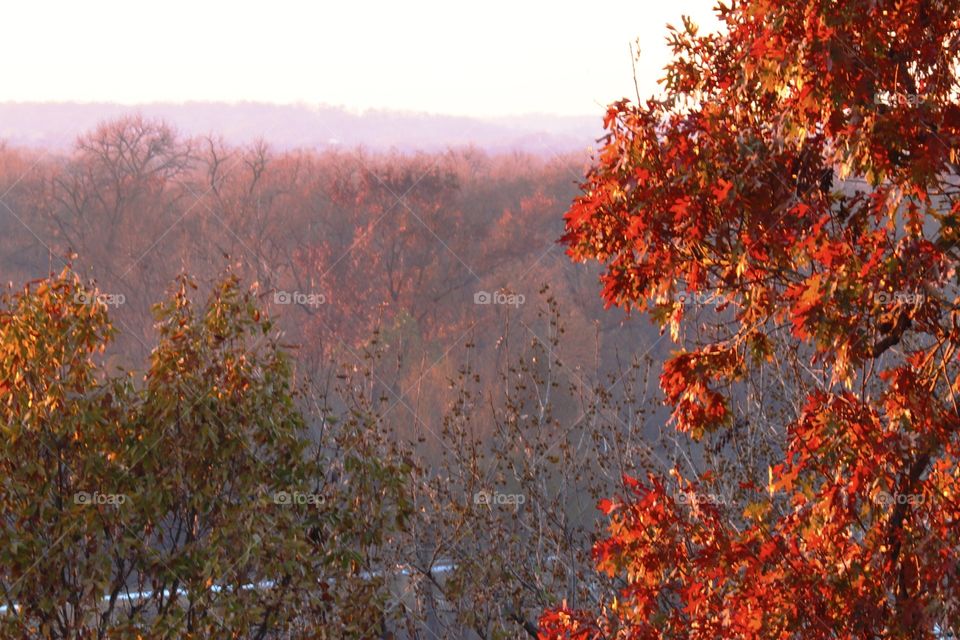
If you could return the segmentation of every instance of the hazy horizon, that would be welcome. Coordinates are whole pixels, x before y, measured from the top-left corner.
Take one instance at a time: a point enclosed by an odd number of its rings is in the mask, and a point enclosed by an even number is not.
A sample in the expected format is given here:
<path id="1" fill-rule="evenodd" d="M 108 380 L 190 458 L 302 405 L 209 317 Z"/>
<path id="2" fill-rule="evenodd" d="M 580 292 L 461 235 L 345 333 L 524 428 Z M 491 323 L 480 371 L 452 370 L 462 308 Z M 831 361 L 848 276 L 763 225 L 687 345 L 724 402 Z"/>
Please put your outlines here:
<path id="1" fill-rule="evenodd" d="M 490 121 L 497 121 L 542 116 L 554 118 L 571 119 L 602 118 L 602 111 L 593 110 L 580 113 L 554 113 L 547 111 L 523 111 L 485 115 L 466 114 L 445 112 L 429 109 L 379 107 L 373 106 L 353 106 L 341 103 L 321 102 L 303 100 L 281 101 L 241 98 L 232 100 L 211 100 L 197 99 L 165 100 L 161 99 L 141 101 L 52 99 L 46 100 L 24 99 L 0 99 L 0 106 L 15 105 L 72 105 L 84 107 L 91 106 L 112 106 L 129 108 L 133 110 L 141 107 L 164 106 L 220 105 L 232 107 L 250 105 L 312 109 L 335 109 L 354 116 L 360 116 L 383 113 L 420 116 L 462 118 Z"/>
<path id="2" fill-rule="evenodd" d="M 0 139 L 14 146 L 62 150 L 71 148 L 78 137 L 93 130 L 103 123 L 138 114 L 150 120 L 162 121 L 186 136 L 215 136 L 234 144 L 245 144 L 261 139 L 279 149 L 307 148 L 362 147 L 378 150 L 434 151 L 452 147 L 476 146 L 490 153 L 520 151 L 546 155 L 588 150 L 602 133 L 602 114 L 568 116 L 544 114 L 480 117 L 461 116 L 404 110 L 375 109 L 359 110 L 324 104 L 279 104 L 257 101 L 216 102 L 192 100 L 180 102 L 154 102 L 129 105 L 105 102 L 0 102 Z"/>

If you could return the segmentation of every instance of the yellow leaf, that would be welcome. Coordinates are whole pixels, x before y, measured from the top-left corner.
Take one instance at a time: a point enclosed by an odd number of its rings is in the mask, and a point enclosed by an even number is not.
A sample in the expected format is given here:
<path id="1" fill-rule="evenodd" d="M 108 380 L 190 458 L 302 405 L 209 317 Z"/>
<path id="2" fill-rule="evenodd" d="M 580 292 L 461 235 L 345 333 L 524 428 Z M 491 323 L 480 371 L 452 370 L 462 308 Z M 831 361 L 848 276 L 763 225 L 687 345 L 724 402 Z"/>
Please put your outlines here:
<path id="1" fill-rule="evenodd" d="M 767 502 L 753 502 L 748 505 L 744 511 L 744 516 L 749 519 L 753 519 L 758 520 L 764 517 L 771 509 L 771 504 Z"/>
<path id="2" fill-rule="evenodd" d="M 747 254 L 742 254 L 739 259 L 736 269 L 736 274 L 739 278 L 746 272 L 748 265 L 747 258 Z"/>

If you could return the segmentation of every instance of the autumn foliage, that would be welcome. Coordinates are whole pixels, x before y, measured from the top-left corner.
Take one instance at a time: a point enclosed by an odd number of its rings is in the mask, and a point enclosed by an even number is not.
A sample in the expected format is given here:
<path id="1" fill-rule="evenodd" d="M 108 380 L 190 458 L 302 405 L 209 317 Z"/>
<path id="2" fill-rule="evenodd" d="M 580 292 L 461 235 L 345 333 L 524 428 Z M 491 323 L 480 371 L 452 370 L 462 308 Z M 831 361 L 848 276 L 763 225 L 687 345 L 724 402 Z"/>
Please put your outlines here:
<path id="1" fill-rule="evenodd" d="M 621 588 L 593 612 L 562 606 L 542 617 L 543 638 L 947 638 L 960 627 L 960 455 L 958 263 L 960 109 L 956 74 L 960 41 L 960 2 L 948 0 L 854 0 L 843 2 L 751 0 L 717 4 L 722 32 L 703 35 L 688 21 L 668 35 L 675 56 L 666 73 L 664 95 L 641 105 L 618 101 L 607 110 L 605 144 L 567 217 L 565 241 L 573 258 L 604 263 L 603 295 L 608 303 L 647 312 L 675 339 L 679 350 L 664 366 L 661 382 L 677 431 L 705 442 L 725 437 L 744 419 L 759 421 L 780 441 L 775 456 L 737 471 L 734 501 L 677 500 L 718 482 L 713 470 L 692 464 L 640 478 L 625 477 L 622 494 L 599 505 L 610 521 L 608 535 L 593 548 L 598 570 L 620 580 Z M 718 300 L 708 327 L 687 302 L 690 295 Z M 764 393 L 774 386 L 789 391 L 785 396 Z"/>
<path id="2" fill-rule="evenodd" d="M 115 332 L 97 292 L 68 270 L 0 296 L 0 473 L 2 477 L 0 537 L 0 638 L 54 638 L 369 637 L 382 627 L 376 612 L 386 596 L 382 578 L 363 575 L 360 564 L 400 527 L 409 511 L 402 485 L 403 465 L 378 457 L 373 440 L 357 444 L 349 420 L 319 441 L 310 439 L 292 380 L 289 357 L 278 344 L 273 323 L 233 276 L 221 279 L 205 299 L 198 299 L 195 282 L 181 276 L 167 299 L 155 306 L 157 339 L 145 373 L 107 373 L 101 356 Z M 289 497 L 300 494 L 318 497 L 306 505 Z"/>

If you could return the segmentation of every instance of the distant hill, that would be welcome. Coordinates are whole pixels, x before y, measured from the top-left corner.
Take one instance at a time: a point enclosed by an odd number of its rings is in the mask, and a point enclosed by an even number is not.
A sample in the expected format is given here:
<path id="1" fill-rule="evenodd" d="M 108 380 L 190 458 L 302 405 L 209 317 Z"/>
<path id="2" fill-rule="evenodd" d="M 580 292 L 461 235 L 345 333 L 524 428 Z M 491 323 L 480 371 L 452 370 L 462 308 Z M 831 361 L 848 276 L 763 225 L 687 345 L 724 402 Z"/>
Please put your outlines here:
<path id="1" fill-rule="evenodd" d="M 320 105 L 280 105 L 261 103 L 212 103 L 200 102 L 127 105 L 104 103 L 8 103 L 0 103 L 0 138 L 13 145 L 65 149 L 70 147 L 80 133 L 89 130 L 102 121 L 133 113 L 164 120 L 188 136 L 213 132 L 231 143 L 243 144 L 262 137 L 276 148 L 287 149 L 302 147 L 318 149 L 340 146 L 351 148 L 361 146 L 374 150 L 434 151 L 452 147 L 472 145 L 491 152 L 523 151 L 543 155 L 582 151 L 593 145 L 602 132 L 600 116 L 572 116 L 532 115 L 511 117 L 477 118 L 390 111 L 353 112 L 339 107 Z"/>

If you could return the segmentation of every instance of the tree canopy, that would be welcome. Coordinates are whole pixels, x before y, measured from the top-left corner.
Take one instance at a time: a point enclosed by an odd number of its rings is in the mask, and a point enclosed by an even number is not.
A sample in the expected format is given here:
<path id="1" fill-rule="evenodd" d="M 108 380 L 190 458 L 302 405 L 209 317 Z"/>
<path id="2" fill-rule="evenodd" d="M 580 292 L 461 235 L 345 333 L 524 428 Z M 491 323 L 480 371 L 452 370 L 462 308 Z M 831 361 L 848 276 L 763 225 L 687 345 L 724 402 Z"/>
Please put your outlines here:
<path id="1" fill-rule="evenodd" d="M 603 296 L 608 303 L 649 313 L 678 343 L 660 378 L 676 430 L 703 441 L 736 433 L 744 418 L 759 422 L 779 443 L 769 458 L 739 471 L 736 501 L 676 500 L 714 485 L 716 469 L 689 467 L 624 479 L 622 494 L 599 503 L 609 520 L 609 534 L 593 548 L 598 570 L 619 579 L 621 587 L 597 612 L 560 606 L 541 619 L 543 638 L 792 638 L 941 637 L 960 626 L 958 414 L 960 323 L 958 264 L 960 106 L 957 102 L 960 2 L 945 0 L 852 0 L 845 2 L 747 0 L 717 3 L 723 30 L 703 35 L 689 19 L 668 34 L 674 57 L 666 70 L 663 95 L 638 104 L 623 100 L 607 110 L 605 143 L 568 214 L 563 241 L 573 259 L 603 262 Z M 690 297 L 717 301 L 708 316 L 695 313 Z"/>
<path id="2" fill-rule="evenodd" d="M 5 433 L 0 442 L 0 509 L 0 582 L 3 586 L 0 631 L 4 637 L 86 638 L 217 637 L 367 637 L 381 626 L 371 611 L 381 610 L 386 596 L 382 577 L 363 575 L 361 568 L 407 516 L 403 466 L 377 457 L 372 440 L 358 444 L 348 425 L 322 441 L 310 438 L 296 398 L 289 362 L 271 322 L 233 276 L 220 280 L 205 301 L 196 301 L 194 281 L 181 276 L 168 299 L 155 306 L 158 340 L 144 375 L 107 371 L 100 358 L 114 332 L 102 296 L 68 270 L 0 297 L 0 419 Z"/>

